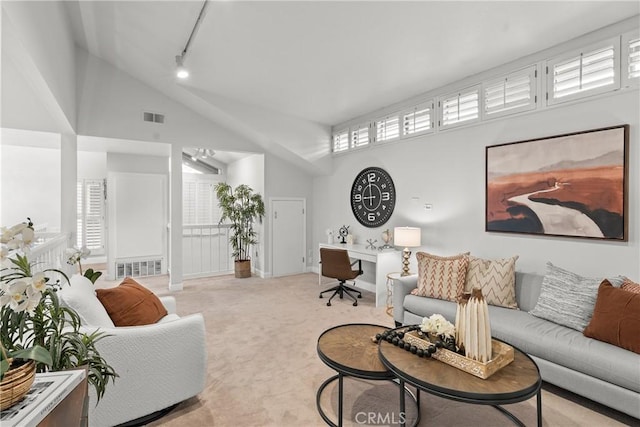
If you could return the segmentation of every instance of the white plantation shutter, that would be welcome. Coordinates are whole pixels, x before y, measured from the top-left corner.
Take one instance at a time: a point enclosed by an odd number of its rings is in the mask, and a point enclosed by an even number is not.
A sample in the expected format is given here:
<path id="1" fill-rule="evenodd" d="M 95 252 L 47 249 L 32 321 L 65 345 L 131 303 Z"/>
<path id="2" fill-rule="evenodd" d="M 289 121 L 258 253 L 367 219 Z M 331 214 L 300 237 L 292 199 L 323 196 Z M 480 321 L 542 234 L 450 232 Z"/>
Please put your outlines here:
<path id="1" fill-rule="evenodd" d="M 183 216 L 183 225 L 193 225 L 197 224 L 196 218 L 197 204 L 196 199 L 197 183 L 194 181 L 188 181 L 183 178 L 183 185 L 182 198 L 183 202 L 182 206 Z"/>
<path id="2" fill-rule="evenodd" d="M 214 184 L 207 182 L 198 182 L 197 191 L 197 218 L 198 224 L 213 224 L 216 219 L 215 215 L 213 202 L 215 198 L 214 195 Z"/>
<path id="3" fill-rule="evenodd" d="M 638 38 L 636 33 L 636 38 L 630 38 L 626 41 L 627 51 L 627 65 L 626 70 L 627 76 L 627 80 L 638 79 L 640 78 L 640 38 Z"/>
<path id="4" fill-rule="evenodd" d="M 349 134 L 347 130 L 342 130 L 333 135 L 333 152 L 338 152 L 346 150 L 349 148 Z"/>
<path id="5" fill-rule="evenodd" d="M 580 52 L 573 52 L 568 55 L 557 58 L 548 62 L 548 83 L 551 91 L 547 101 L 551 104 L 613 90 L 619 87 L 619 78 L 616 72 L 619 61 L 617 51 L 618 41 L 609 41 L 604 45 L 590 48 Z"/>
<path id="6" fill-rule="evenodd" d="M 499 79 L 492 80 L 483 84 L 484 104 L 484 113 L 489 116 L 494 117 L 518 112 L 531 109 L 535 107 L 535 79 L 536 75 L 535 66 L 516 72 Z"/>
<path id="7" fill-rule="evenodd" d="M 83 195 L 84 194 L 83 189 L 84 188 L 82 179 L 77 181 L 76 198 L 76 216 L 77 220 L 76 233 L 76 247 L 80 249 L 83 245 L 84 227 L 83 201 L 84 198 Z"/>
<path id="8" fill-rule="evenodd" d="M 439 104 L 441 117 L 440 126 L 444 128 L 466 122 L 477 120 L 479 116 L 479 91 L 478 87 L 473 87 L 457 93 L 448 95 L 442 98 Z"/>
<path id="9" fill-rule="evenodd" d="M 433 103 L 429 102 L 430 103 L 423 104 L 416 106 L 411 110 L 403 114 L 403 129 L 402 127 L 403 136 L 414 135 L 425 133 L 433 129 L 432 125 Z"/>
<path id="10" fill-rule="evenodd" d="M 104 180 L 81 180 L 77 182 L 77 238 L 76 243 L 77 247 L 81 247 L 85 246 L 90 249 L 92 255 L 99 255 L 104 254 L 104 245 L 105 215 L 104 192 Z"/>
<path id="11" fill-rule="evenodd" d="M 218 224 L 220 218 L 220 214 L 217 199 L 215 195 L 215 186 L 219 179 L 213 179 L 209 176 L 194 175 L 188 176 L 183 176 L 183 225 L 203 225 Z"/>
<path id="12" fill-rule="evenodd" d="M 359 147 L 364 146 L 370 143 L 369 128 L 369 123 L 365 124 L 359 125 L 351 129 L 351 147 Z"/>
<path id="13" fill-rule="evenodd" d="M 392 115 L 376 121 L 376 141 L 386 141 L 398 138 L 400 134 L 400 122 L 399 115 Z"/>

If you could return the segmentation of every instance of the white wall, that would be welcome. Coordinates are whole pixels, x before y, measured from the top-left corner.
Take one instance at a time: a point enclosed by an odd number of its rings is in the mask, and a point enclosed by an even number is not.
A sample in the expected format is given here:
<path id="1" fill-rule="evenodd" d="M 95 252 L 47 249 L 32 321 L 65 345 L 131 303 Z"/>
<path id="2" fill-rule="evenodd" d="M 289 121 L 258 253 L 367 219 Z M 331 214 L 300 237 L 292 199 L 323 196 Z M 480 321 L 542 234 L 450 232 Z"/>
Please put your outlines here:
<path id="1" fill-rule="evenodd" d="M 273 197 L 288 197 L 305 198 L 308 205 L 314 197 L 313 188 L 313 180 L 310 174 L 299 168 L 272 155 L 266 155 L 265 162 L 265 204 Z M 314 262 L 313 258 L 317 252 L 312 244 L 313 239 L 311 223 L 313 225 L 314 218 L 311 210 L 307 208 L 306 216 L 307 228 L 306 236 L 307 248 L 305 248 L 305 257 L 307 266 L 311 266 Z M 267 250 L 266 257 L 266 263 L 270 274 L 272 271 L 272 254 Z M 271 248 L 271 243 L 266 235 L 265 243 Z M 267 205 L 267 218 L 269 218 L 268 212 L 271 207 Z"/>
<path id="2" fill-rule="evenodd" d="M 2 13 L 3 26 L 11 28 L 11 43 L 3 41 L 3 57 L 6 51 L 19 66 L 19 68 L 38 95 L 41 103 L 46 104 L 50 114 L 58 116 L 57 121 L 66 123 L 58 130 L 67 132 L 76 126 L 76 86 L 75 45 L 64 2 L 17 2 L 2 2 Z M 23 115 L 30 116 L 30 111 L 23 111 Z M 3 123 L 7 127 L 11 127 L 12 123 Z"/>
<path id="3" fill-rule="evenodd" d="M 77 166 L 78 174 L 77 172 L 78 179 L 106 179 L 107 175 L 107 152 L 98 152 L 78 151 L 77 156 Z"/>
<path id="4" fill-rule="evenodd" d="M 258 151 L 256 145 L 214 123 L 136 79 L 78 47 L 76 52 L 78 68 L 78 106 L 80 113 L 78 119 L 78 134 L 120 139 L 178 144 L 182 147 L 204 147 L 222 151 Z M 142 121 L 144 111 L 165 114 L 165 124 L 150 123 Z"/>
<path id="5" fill-rule="evenodd" d="M 61 176 L 60 148 L 54 148 L 7 145 L 5 140 L 0 149 L 0 225 L 8 227 L 26 221 L 26 217 L 30 217 L 36 226 L 47 225 L 47 231 L 59 232 L 61 225 L 61 208 L 60 204 L 61 190 Z M 59 135 L 51 135 L 56 137 L 59 145 Z"/>
<path id="6" fill-rule="evenodd" d="M 585 275 L 625 274 L 634 279 L 640 278 L 639 262 L 640 258 L 640 192 L 639 183 L 640 163 L 639 148 L 640 104 L 637 89 L 588 100 L 584 102 L 493 121 L 461 129 L 445 131 L 401 142 L 382 145 L 334 157 L 334 172 L 329 176 L 314 179 L 313 215 L 316 219 L 313 232 L 314 244 L 326 240 L 325 231 L 329 227 L 335 230 L 343 224 L 350 225 L 360 243 L 375 237 L 380 243 L 382 230 L 396 226 L 418 226 L 422 228 L 422 249 L 436 254 L 447 255 L 467 251 L 482 257 L 506 257 L 516 254 L 520 256 L 516 266 L 518 270 L 544 273 L 546 261 Z M 485 185 L 485 146 L 549 136 L 622 124 L 630 124 L 629 177 L 629 242 L 597 241 L 586 239 L 488 233 L 484 231 Z M 379 166 L 391 173 L 397 192 L 397 203 L 391 220 L 382 227 L 371 230 L 359 225 L 352 214 L 349 199 L 350 188 L 356 173 L 368 166 Z M 425 203 L 433 204 L 433 210 L 424 210 Z"/>
<path id="7" fill-rule="evenodd" d="M 162 271 L 166 272 L 168 262 L 168 232 L 167 228 L 169 204 L 168 179 L 168 158 L 159 156 L 146 156 L 109 153 L 107 157 L 107 237 L 107 260 L 109 277 L 113 278 L 115 274 L 114 266 L 117 259 L 126 258 L 154 258 L 160 256 L 164 259 Z"/>

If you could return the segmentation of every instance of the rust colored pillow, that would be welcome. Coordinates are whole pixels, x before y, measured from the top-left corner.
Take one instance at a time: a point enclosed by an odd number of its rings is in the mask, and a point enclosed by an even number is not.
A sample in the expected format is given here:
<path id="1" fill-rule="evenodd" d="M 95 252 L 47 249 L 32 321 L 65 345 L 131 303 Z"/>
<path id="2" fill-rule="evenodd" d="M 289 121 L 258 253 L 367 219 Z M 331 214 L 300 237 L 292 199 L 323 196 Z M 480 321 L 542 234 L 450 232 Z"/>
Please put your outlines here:
<path id="1" fill-rule="evenodd" d="M 634 282 L 627 278 L 625 278 L 621 286 L 621 289 L 638 294 L 640 294 L 640 284 Z"/>
<path id="2" fill-rule="evenodd" d="M 640 295 L 613 286 L 606 278 L 599 287 L 593 315 L 590 322 L 583 332 L 585 336 L 612 344 L 640 354 L 640 310 Z"/>
<path id="3" fill-rule="evenodd" d="M 144 287 L 131 278 L 127 276 L 120 285 L 114 288 L 100 289 L 96 290 L 97 296 L 112 320 L 115 326 L 135 326 L 151 324 L 155 323 L 167 314 L 167 310 L 156 295 L 148 289 Z"/>

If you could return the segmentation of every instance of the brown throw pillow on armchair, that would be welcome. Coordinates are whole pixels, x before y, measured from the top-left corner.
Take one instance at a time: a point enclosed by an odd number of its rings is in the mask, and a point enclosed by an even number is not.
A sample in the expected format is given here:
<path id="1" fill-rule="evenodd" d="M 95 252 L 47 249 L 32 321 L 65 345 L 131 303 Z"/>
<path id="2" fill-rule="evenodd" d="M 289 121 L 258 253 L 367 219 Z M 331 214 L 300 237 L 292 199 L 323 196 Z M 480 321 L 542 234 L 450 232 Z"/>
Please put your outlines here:
<path id="1" fill-rule="evenodd" d="M 151 324 L 155 323 L 163 317 L 167 315 L 167 311 L 157 296 L 152 292 L 135 281 L 135 280 L 127 276 L 120 285 L 114 288 L 98 289 L 96 291 L 98 298 L 105 308 L 115 326 L 137 326 Z"/>
<path id="2" fill-rule="evenodd" d="M 613 286 L 606 278 L 599 287 L 593 315 L 590 322 L 583 332 L 585 336 L 612 344 L 640 354 L 640 317 L 640 294 L 633 293 Z"/>

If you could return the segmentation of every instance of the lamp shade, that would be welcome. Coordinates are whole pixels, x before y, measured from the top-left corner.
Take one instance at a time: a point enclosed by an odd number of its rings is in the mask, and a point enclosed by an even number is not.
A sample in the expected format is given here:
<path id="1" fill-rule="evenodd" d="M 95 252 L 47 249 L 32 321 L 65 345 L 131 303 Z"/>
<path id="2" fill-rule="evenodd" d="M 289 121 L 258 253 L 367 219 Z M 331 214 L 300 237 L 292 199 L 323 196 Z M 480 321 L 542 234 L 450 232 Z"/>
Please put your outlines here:
<path id="1" fill-rule="evenodd" d="M 416 227 L 394 227 L 394 245 L 404 247 L 419 247 L 421 244 L 421 229 Z"/>

